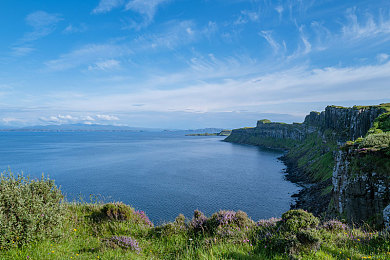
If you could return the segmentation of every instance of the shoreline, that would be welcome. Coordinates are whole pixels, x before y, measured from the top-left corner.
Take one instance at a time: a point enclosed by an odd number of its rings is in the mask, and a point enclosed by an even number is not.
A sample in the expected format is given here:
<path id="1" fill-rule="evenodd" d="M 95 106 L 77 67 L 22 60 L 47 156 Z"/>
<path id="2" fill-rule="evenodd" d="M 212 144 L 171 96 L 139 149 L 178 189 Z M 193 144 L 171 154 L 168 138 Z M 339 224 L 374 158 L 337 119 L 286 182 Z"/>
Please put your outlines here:
<path id="1" fill-rule="evenodd" d="M 296 163 L 292 160 L 288 158 L 286 154 L 285 154 L 278 158 L 278 159 L 283 162 L 286 167 L 285 172 L 286 173 L 285 178 L 292 183 L 296 184 L 302 188 L 299 192 L 292 195 L 291 197 L 295 198 L 294 203 L 290 205 L 290 209 L 303 209 L 308 211 L 319 217 L 326 217 L 326 213 L 328 205 L 330 194 L 322 194 L 323 189 L 332 181 L 318 183 L 311 181 L 298 167 Z"/>

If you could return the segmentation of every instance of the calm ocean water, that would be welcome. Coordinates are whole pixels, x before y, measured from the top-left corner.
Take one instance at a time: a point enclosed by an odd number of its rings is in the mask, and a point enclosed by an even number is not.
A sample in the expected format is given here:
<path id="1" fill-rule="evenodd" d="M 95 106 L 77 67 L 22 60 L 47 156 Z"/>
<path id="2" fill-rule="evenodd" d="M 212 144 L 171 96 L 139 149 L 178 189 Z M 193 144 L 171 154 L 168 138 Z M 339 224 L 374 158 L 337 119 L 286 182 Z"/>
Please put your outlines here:
<path id="1" fill-rule="evenodd" d="M 34 177 L 40 176 L 44 173 L 56 181 L 70 201 L 82 195 L 89 201 L 90 194 L 99 195 L 107 201 L 122 201 L 146 212 L 154 223 L 173 220 L 180 212 L 187 217 L 192 217 L 193 210 L 198 209 L 209 215 L 221 209 L 242 210 L 255 220 L 279 216 L 288 209 L 292 202 L 291 195 L 299 190 L 297 186 L 285 180 L 283 172 L 284 164 L 277 159 L 282 153 L 251 146 L 222 142 L 223 137 L 187 137 L 182 133 L 173 133 L 165 132 L 159 133 L 103 132 L 0 132 L 0 170 L 3 171 L 9 168 L 16 173 L 21 171 Z"/>

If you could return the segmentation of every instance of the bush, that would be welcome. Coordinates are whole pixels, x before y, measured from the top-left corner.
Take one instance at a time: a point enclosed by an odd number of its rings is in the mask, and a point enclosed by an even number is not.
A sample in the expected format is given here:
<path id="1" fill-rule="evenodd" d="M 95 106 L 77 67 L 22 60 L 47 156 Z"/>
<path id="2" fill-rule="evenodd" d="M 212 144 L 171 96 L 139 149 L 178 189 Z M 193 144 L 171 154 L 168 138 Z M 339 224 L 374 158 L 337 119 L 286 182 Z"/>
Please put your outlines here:
<path id="1" fill-rule="evenodd" d="M 125 204 L 121 203 L 109 203 L 104 205 L 101 211 L 104 216 L 110 220 L 123 221 L 125 221 L 130 220 L 133 214 L 133 209 L 129 206 Z"/>
<path id="2" fill-rule="evenodd" d="M 21 174 L 14 175 L 11 171 L 6 174 L 2 173 L 0 179 L 0 248 L 8 248 L 12 246 L 19 246 L 46 238 L 52 238 L 60 235 L 59 231 L 62 226 L 65 215 L 65 208 L 63 204 L 63 196 L 59 188 L 55 186 L 54 181 L 48 179 L 43 176 L 39 179 L 30 180 L 30 177 L 25 177 Z"/>
<path id="3" fill-rule="evenodd" d="M 201 211 L 197 210 L 194 211 L 194 216 L 189 225 L 195 233 L 200 231 L 204 232 L 205 231 L 207 218 Z"/>
<path id="4" fill-rule="evenodd" d="M 379 148 L 377 149 L 388 148 L 390 145 L 390 132 L 385 132 L 383 133 L 371 134 L 364 138 L 362 142 L 360 143 L 359 148 Z"/>
<path id="5" fill-rule="evenodd" d="M 282 216 L 282 220 L 278 223 L 280 223 L 282 229 L 286 231 L 295 232 L 295 233 L 303 229 L 308 229 L 317 227 L 319 223 L 319 219 L 317 218 L 312 214 L 308 212 L 301 209 L 297 209 L 299 210 L 292 210 L 285 212 Z"/>

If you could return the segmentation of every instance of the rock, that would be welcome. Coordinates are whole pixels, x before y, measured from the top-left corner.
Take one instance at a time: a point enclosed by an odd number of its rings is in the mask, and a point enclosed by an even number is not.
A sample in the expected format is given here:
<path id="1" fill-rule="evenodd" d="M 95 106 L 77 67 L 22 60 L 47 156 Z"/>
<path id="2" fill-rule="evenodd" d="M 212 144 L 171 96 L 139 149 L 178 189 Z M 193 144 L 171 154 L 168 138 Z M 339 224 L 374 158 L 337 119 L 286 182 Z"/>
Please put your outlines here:
<path id="1" fill-rule="evenodd" d="M 390 203 L 383 211 L 383 217 L 385 226 L 389 231 L 390 229 Z"/>

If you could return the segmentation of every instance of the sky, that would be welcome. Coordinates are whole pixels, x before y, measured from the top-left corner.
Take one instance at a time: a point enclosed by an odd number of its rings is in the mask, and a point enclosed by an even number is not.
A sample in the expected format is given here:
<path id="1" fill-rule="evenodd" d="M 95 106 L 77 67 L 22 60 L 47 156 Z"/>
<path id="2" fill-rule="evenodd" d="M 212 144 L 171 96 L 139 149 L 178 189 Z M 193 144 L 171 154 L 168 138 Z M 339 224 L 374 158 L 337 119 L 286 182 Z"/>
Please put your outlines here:
<path id="1" fill-rule="evenodd" d="M 62 1 L 40 0 L 0 0 L 0 127 L 77 123 L 123 125 L 142 127 L 181 129 L 210 127 L 233 128 L 255 125 L 257 120 L 265 118 L 285 122 L 301 122 L 310 111 L 322 111 L 328 105 L 368 105 L 390 102 L 390 1 L 384 0 L 155 0 L 70 0 Z"/>

